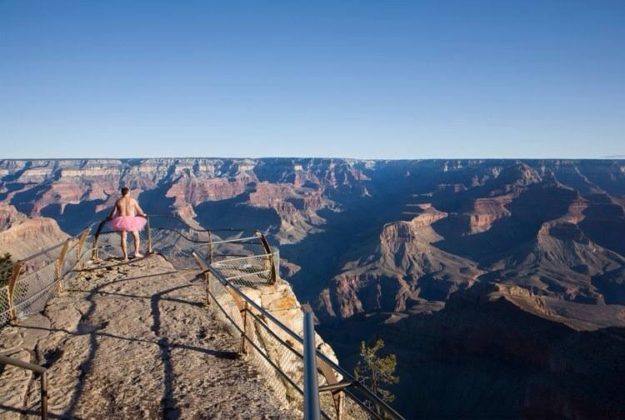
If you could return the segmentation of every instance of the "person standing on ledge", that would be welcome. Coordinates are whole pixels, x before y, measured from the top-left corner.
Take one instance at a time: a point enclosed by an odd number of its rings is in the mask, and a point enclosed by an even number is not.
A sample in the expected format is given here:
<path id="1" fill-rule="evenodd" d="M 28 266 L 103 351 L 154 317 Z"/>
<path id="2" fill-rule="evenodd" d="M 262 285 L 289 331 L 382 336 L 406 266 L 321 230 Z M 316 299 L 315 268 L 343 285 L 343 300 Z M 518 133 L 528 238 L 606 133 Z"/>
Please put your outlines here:
<path id="1" fill-rule="evenodd" d="M 135 258 L 140 258 L 144 256 L 140 253 L 140 240 L 139 231 L 143 229 L 147 222 L 146 215 L 135 199 L 130 196 L 128 187 L 123 187 L 121 190 L 122 197 L 118 199 L 108 218 L 110 225 L 113 230 L 120 232 L 121 240 L 121 246 L 125 263 L 129 259 L 127 249 L 127 232 L 131 232 L 134 240 Z"/>

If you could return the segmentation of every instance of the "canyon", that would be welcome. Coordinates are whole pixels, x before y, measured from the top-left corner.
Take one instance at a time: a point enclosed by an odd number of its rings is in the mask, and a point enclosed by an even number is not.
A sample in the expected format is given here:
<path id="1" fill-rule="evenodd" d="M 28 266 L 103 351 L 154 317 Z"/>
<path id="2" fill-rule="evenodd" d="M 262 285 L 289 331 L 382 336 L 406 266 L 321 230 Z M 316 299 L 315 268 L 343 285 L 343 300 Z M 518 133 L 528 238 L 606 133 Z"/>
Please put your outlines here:
<path id="1" fill-rule="evenodd" d="M 45 243 L 53 243 L 103 219 L 124 185 L 130 188 L 148 214 L 173 214 L 192 225 L 212 229 L 235 227 L 261 230 L 280 251 L 282 276 L 290 282 L 299 301 L 314 308 L 322 337 L 335 349 L 342 364 L 354 366 L 360 340 L 385 339 L 386 350 L 397 354 L 400 383 L 392 388 L 397 397 L 394 405 L 409 417 L 546 417 L 611 418 L 625 416 L 624 376 L 625 295 L 625 160 L 378 160 L 269 158 L 265 159 L 165 158 L 161 159 L 0 160 L 0 251 L 20 258 Z"/>

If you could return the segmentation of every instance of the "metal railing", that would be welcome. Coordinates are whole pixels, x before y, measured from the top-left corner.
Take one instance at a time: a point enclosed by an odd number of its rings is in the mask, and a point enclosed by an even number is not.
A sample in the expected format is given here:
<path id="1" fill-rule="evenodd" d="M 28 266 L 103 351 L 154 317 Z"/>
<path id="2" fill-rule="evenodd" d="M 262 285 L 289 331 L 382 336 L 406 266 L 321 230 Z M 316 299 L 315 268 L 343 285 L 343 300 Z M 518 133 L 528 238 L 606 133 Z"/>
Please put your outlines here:
<path id="1" fill-rule="evenodd" d="M 91 258 L 91 248 L 88 243 L 92 226 L 89 226 L 77 235 L 45 249 L 5 267 L 4 272 L 0 273 L 3 279 L 8 279 L 6 286 L 0 288 L 0 329 L 20 319 L 42 311 L 47 303 L 51 298 L 64 290 L 65 284 L 69 277 L 77 268 L 81 268 Z M 31 371 L 40 375 L 41 411 L 41 419 L 47 419 L 47 401 L 48 393 L 46 368 L 5 355 L 0 355 L 0 364 L 13 366 Z"/>
<path id="2" fill-rule="evenodd" d="M 6 279 L 6 284 L 0 287 L 0 328 L 18 319 L 41 311 L 49 299 L 64 288 L 64 282 L 74 269 L 81 268 L 89 259 L 98 260 L 105 258 L 119 258 L 118 244 L 113 242 L 109 237 L 114 231 L 107 229 L 107 219 L 87 226 L 77 235 L 4 267 L 0 272 L 0 279 Z M 208 230 L 192 227 L 178 217 L 167 215 L 152 215 L 147 218 L 148 222 L 143 234 L 147 242 L 147 253 L 154 252 L 153 244 L 157 241 L 160 245 L 158 251 L 178 268 L 195 268 L 192 252 L 200 255 L 222 268 L 225 273 L 237 272 L 229 277 L 237 276 L 243 285 L 254 276 L 254 281 L 271 284 L 277 279 L 277 250 L 271 249 L 264 235 L 257 231 L 248 231 L 240 229 L 216 229 Z M 233 258 L 253 257 L 248 261 L 248 266 L 238 264 L 232 267 Z M 108 236 L 107 242 L 101 239 Z"/>
<path id="3" fill-rule="evenodd" d="M 303 414 L 317 403 L 305 404 L 308 400 L 319 401 L 319 414 L 325 418 L 381 418 L 402 419 L 400 414 L 321 351 L 314 347 L 314 329 L 311 322 L 303 329 L 306 341 L 243 291 L 244 288 L 256 288 L 277 283 L 279 262 L 278 250 L 270 247 L 264 235 L 256 230 L 252 232 L 240 229 L 201 229 L 190 226 L 180 218 L 162 215 L 149 216 L 143 236 L 147 243 L 148 252 L 161 254 L 178 269 L 199 269 L 206 281 L 206 305 L 225 321 L 233 334 L 240 337 L 240 352 L 248 355 L 265 374 L 269 385 L 283 401 Z M 113 243 L 105 220 L 85 229 L 78 235 L 25 259 L 16 262 L 12 268 L 8 285 L 0 289 L 0 328 L 17 319 L 42 310 L 49 299 L 62 290 L 69 275 L 89 260 L 101 260 L 119 256 L 118 245 Z M 10 359 L 11 364 L 29 369 L 33 366 L 27 367 Z M 312 321 L 312 314 L 305 315 Z"/>
<path id="4" fill-rule="evenodd" d="M 307 364 L 304 355 L 306 346 L 303 338 L 296 333 L 244 292 L 241 288 L 228 279 L 215 264 L 209 265 L 200 255 L 194 255 L 197 263 L 204 272 L 207 286 L 207 304 L 220 313 L 225 320 L 229 322 L 233 332 L 241 337 L 241 352 L 250 355 L 264 371 L 270 385 L 278 394 L 282 393 L 291 406 L 304 414 L 305 410 L 304 398 L 306 390 L 305 372 L 316 371 L 320 407 L 320 415 L 325 418 L 335 418 L 340 419 L 345 417 L 360 418 L 368 417 L 378 419 L 388 418 L 395 419 L 403 419 L 401 415 L 388 404 L 321 351 L 315 348 L 317 369 Z"/>
<path id="5" fill-rule="evenodd" d="M 0 355 L 0 364 L 9 365 L 29 370 L 40 375 L 40 380 L 41 418 L 45 420 L 47 417 L 48 394 L 47 387 L 48 382 L 47 379 L 47 369 L 41 366 L 22 361 L 21 360 L 2 355 Z"/>
<path id="6" fill-rule="evenodd" d="M 15 261 L 12 265 L 5 268 L 8 272 L 1 273 L 3 278 L 9 279 L 5 287 L 0 288 L 0 328 L 16 320 L 41 311 L 49 299 L 64 289 L 64 282 L 76 267 L 81 267 L 89 259 L 90 255 L 87 244 L 91 227 L 87 227 L 79 234 L 21 260 Z"/>
<path id="7" fill-rule="evenodd" d="M 204 257 L 210 264 L 220 263 L 225 271 L 231 259 L 255 256 L 256 260 L 249 260 L 255 265 L 262 265 L 265 269 L 261 281 L 268 283 L 274 283 L 277 277 L 277 251 L 271 249 L 267 240 L 261 232 L 242 229 L 223 228 L 215 229 L 203 229 L 190 226 L 185 221 L 178 217 L 169 215 L 149 215 L 147 224 L 143 234 L 147 243 L 147 253 L 157 252 L 167 258 L 178 269 L 195 267 L 192 256 L 193 252 Z M 107 228 L 107 220 L 103 220 L 97 226 L 94 233 L 92 254 L 94 259 L 99 260 L 105 258 L 117 256 L 118 246 L 110 240 L 102 241 L 108 236 L 116 232 Z M 250 267 L 250 272 L 257 273 L 256 267 Z M 158 243 L 158 249 L 154 248 L 154 243 Z"/>
<path id="8" fill-rule="evenodd" d="M 304 344 L 304 420 L 316 420 L 320 419 L 319 387 L 317 377 L 317 372 L 315 338 L 313 315 L 311 311 L 306 311 L 303 318 Z"/>

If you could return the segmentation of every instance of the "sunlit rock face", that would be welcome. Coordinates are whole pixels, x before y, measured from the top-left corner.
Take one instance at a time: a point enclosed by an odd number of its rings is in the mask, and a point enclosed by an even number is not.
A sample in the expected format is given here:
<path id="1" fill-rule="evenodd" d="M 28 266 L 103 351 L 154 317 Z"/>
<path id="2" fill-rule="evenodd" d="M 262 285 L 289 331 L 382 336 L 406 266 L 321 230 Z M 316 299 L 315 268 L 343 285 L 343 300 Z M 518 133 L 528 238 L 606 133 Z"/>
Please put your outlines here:
<path id="1" fill-rule="evenodd" d="M 5 230 L 9 228 L 13 225 L 22 221 L 27 218 L 26 216 L 17 211 L 15 207 L 5 202 L 0 203 L 0 230 Z"/>
<path id="2" fill-rule="evenodd" d="M 504 327 L 516 328 L 515 316 L 549 317 L 550 322 L 570 328 L 579 325 L 621 328 L 625 300 L 625 162 L 617 160 L 433 160 L 376 161 L 341 159 L 197 159 L 181 159 L 0 161 L 0 229 L 10 229 L 28 217 L 47 217 L 55 220 L 64 232 L 75 234 L 90 223 L 102 219 L 117 197 L 120 186 L 128 186 L 149 214 L 176 214 L 194 226 L 210 228 L 242 227 L 261 230 L 280 251 L 282 275 L 289 281 L 299 301 L 312 305 L 322 325 L 332 329 L 328 340 L 348 364 L 359 340 L 387 333 L 387 347 L 403 356 L 404 363 L 419 358 L 431 362 L 437 353 L 413 348 L 398 337 L 426 338 L 437 324 L 441 342 L 455 340 L 449 351 L 459 352 L 460 370 L 471 377 L 470 361 L 476 358 L 487 364 L 487 345 L 501 330 L 479 326 L 484 319 L 466 306 L 451 304 L 459 296 L 471 296 L 478 291 Z M 480 382 L 472 385 L 474 399 L 466 403 L 475 407 L 488 407 L 487 389 L 506 389 L 511 396 L 499 395 L 501 405 L 516 406 L 515 412 L 503 412 L 493 403 L 491 414 L 575 416 L 588 401 L 575 395 L 569 386 L 545 377 L 521 385 L 508 382 L 499 387 L 494 378 L 478 374 Z M 461 404 L 451 404 L 451 397 L 442 392 L 431 396 L 433 407 L 456 409 L 448 412 L 449 417 L 470 417 Z M 464 333 L 451 336 L 454 323 L 442 323 L 436 314 L 448 310 L 467 318 Z M 437 412 L 420 412 L 406 389 L 398 385 L 398 403 L 408 413 L 428 417 Z M 528 344 L 520 360 L 543 360 L 553 360 L 555 354 Z M 432 382 L 447 383 L 454 374 L 444 366 L 428 375 Z M 512 382 L 514 366 L 504 363 L 496 367 Z M 478 288 L 496 285 L 504 299 Z M 509 303 L 525 292 L 529 297 L 522 302 Z M 547 342 L 554 328 L 537 337 Z"/>
<path id="3" fill-rule="evenodd" d="M 335 204 L 328 192 L 357 190 L 364 193 L 364 183 L 368 178 L 359 168 L 362 164 L 354 161 L 334 160 L 313 160 L 191 159 L 149 159 L 145 160 L 99 160 L 1 161 L 0 166 L 3 203 L 13 203 L 21 211 L 30 216 L 45 215 L 60 219 L 68 219 L 78 212 L 81 217 L 61 223 L 67 230 L 76 230 L 78 224 L 100 216 L 88 217 L 87 208 L 93 213 L 100 213 L 113 204 L 121 186 L 128 186 L 148 210 L 176 214 L 186 219 L 194 219 L 196 206 L 234 199 L 240 201 L 253 214 L 255 208 L 267 210 L 279 220 L 268 227 L 261 222 L 259 228 L 272 229 L 281 242 L 296 242 L 311 232 L 315 232 L 325 221 L 317 212 L 325 208 L 334 208 Z"/>
<path id="4" fill-rule="evenodd" d="M 247 227 L 262 230 L 276 243 L 281 243 L 285 266 L 296 291 L 320 310 L 320 315 L 345 317 L 373 311 L 403 311 L 424 300 L 445 301 L 453 291 L 469 287 L 476 281 L 497 279 L 570 300 L 597 302 L 621 300 L 619 270 L 625 250 L 621 237 L 625 231 L 625 165 L 620 161 L 536 161 L 488 160 L 370 161 L 344 159 L 233 159 L 190 158 L 118 160 L 113 159 L 0 161 L 0 227 L 5 229 L 27 217 L 49 217 L 56 220 L 65 232 L 75 234 L 88 224 L 102 219 L 114 202 L 121 186 L 128 186 L 148 213 L 176 214 L 194 225 L 209 227 Z"/>
<path id="5" fill-rule="evenodd" d="M 48 218 L 32 218 L 14 224 L 6 230 L 0 231 L 0 254 L 9 253 L 14 261 L 22 259 L 58 244 L 69 237 L 61 230 L 55 220 Z"/>

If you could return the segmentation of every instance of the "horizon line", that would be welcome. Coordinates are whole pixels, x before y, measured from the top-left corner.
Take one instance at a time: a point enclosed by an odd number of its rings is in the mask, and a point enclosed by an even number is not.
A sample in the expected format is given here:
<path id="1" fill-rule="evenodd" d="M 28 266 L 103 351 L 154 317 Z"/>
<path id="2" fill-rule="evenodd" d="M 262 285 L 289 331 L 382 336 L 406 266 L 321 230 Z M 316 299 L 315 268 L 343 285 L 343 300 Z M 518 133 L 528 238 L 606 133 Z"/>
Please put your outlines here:
<path id="1" fill-rule="evenodd" d="M 186 159 L 245 160 L 285 160 L 289 159 L 306 160 L 316 159 L 325 160 L 379 161 L 446 161 L 457 160 L 461 161 L 480 160 L 520 160 L 541 161 L 556 160 L 567 161 L 618 160 L 625 160 L 625 155 L 611 155 L 600 157 L 525 157 L 438 157 L 416 158 L 366 158 L 317 156 L 313 157 L 293 156 L 266 156 L 258 157 L 232 156 L 228 157 L 220 156 L 169 156 L 147 157 L 40 157 L 0 158 L 0 161 L 23 161 L 46 160 L 56 161 L 65 160 L 71 161 L 86 160 L 106 160 L 110 161 L 117 160 L 121 161 L 142 160 L 165 159 L 172 160 L 177 159 L 181 160 Z"/>

